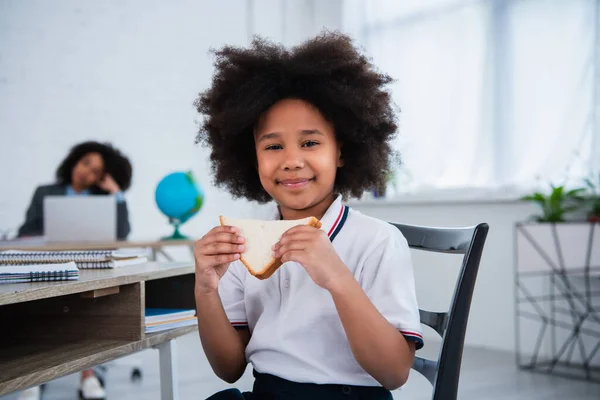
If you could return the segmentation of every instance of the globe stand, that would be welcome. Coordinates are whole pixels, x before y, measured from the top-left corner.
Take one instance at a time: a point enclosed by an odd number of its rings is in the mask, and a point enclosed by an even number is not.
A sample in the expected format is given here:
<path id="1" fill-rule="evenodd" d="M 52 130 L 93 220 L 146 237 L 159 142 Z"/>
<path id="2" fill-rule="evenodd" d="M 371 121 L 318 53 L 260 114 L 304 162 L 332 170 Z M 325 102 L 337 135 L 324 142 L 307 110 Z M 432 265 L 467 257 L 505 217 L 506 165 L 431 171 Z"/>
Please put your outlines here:
<path id="1" fill-rule="evenodd" d="M 161 240 L 166 240 L 164 241 L 173 240 L 185 240 L 189 239 L 189 237 L 182 234 L 179 230 L 179 228 L 181 224 L 178 220 L 173 220 L 169 222 L 175 227 L 175 229 L 172 235 L 161 238 Z"/>

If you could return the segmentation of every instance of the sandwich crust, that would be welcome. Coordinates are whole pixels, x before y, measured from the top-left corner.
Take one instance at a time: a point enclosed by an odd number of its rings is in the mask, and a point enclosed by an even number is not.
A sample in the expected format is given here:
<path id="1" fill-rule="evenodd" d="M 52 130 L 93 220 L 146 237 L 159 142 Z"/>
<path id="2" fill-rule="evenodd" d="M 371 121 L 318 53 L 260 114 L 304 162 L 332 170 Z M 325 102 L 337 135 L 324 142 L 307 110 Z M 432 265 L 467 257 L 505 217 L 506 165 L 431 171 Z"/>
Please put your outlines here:
<path id="1" fill-rule="evenodd" d="M 242 252 L 240 260 L 247 269 L 249 273 L 259 279 L 263 280 L 268 278 L 273 275 L 278 268 L 283 264 L 281 258 L 273 259 L 268 263 L 264 267 L 258 271 L 253 271 L 251 267 L 244 258 L 243 254 Z M 310 217 L 310 219 L 306 225 L 314 227 L 320 229 L 322 225 L 321 221 L 314 217 Z M 225 225 L 223 216 L 219 216 L 219 220 L 221 225 Z"/>

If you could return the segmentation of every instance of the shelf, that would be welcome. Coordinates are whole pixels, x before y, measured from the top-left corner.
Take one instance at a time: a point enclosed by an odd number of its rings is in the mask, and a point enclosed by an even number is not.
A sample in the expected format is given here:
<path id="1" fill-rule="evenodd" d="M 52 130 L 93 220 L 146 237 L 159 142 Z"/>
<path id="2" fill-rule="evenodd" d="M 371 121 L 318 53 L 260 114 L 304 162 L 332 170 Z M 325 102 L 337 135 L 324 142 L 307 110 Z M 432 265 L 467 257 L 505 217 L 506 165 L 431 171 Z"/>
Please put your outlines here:
<path id="1" fill-rule="evenodd" d="M 197 326 L 190 326 L 146 335 L 144 339 L 136 341 L 106 340 L 83 340 L 73 341 L 63 344 L 57 344 L 19 345 L 0 349 L 0 396 L 15 391 L 20 390 L 33 386 L 76 372 L 149 348 L 156 346 L 170 340 L 197 330 Z"/>
<path id="2" fill-rule="evenodd" d="M 124 268 L 106 269 L 87 269 L 80 270 L 80 278 L 76 281 L 48 282 L 9 284 L 0 285 L 0 306 L 5 305 L 66 295 L 101 289 L 151 280 L 166 278 L 194 273 L 194 263 L 162 263 L 151 262 Z"/>

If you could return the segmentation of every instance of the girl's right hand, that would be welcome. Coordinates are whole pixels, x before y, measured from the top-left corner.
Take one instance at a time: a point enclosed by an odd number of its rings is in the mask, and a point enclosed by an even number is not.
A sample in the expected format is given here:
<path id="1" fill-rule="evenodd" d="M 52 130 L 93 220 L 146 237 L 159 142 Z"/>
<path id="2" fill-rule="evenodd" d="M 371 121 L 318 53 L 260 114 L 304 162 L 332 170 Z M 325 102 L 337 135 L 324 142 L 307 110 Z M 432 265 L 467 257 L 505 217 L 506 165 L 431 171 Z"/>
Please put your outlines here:
<path id="1" fill-rule="evenodd" d="M 230 226 L 217 226 L 196 242 L 194 249 L 196 292 L 207 293 L 216 292 L 221 278 L 226 272 L 231 262 L 239 259 L 241 254 L 245 249 L 245 239 L 237 234 L 238 228 Z"/>

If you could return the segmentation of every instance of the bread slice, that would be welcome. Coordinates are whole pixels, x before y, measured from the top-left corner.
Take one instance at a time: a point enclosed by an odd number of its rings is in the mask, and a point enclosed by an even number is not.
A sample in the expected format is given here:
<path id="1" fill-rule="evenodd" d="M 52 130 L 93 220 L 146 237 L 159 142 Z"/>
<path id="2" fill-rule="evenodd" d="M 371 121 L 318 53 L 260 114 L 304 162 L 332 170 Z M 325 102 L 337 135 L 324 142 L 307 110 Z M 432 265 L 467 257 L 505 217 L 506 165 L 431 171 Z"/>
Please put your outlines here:
<path id="1" fill-rule="evenodd" d="M 251 219 L 238 219 L 220 216 L 220 225 L 236 226 L 240 231 L 239 234 L 245 238 L 245 250 L 241 255 L 240 260 L 246 267 L 251 274 L 259 279 L 267 279 L 282 265 L 281 258 L 275 259 L 272 256 L 272 246 L 277 243 L 282 235 L 288 230 L 296 226 L 303 225 L 309 225 L 319 229 L 322 225 L 318 218 L 312 217 L 296 220 L 283 220 L 267 221 Z"/>

